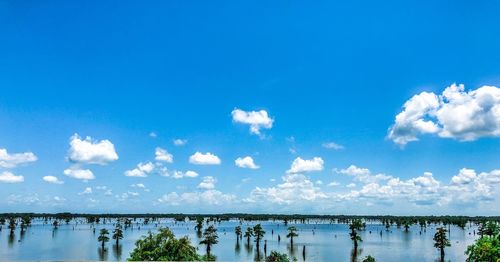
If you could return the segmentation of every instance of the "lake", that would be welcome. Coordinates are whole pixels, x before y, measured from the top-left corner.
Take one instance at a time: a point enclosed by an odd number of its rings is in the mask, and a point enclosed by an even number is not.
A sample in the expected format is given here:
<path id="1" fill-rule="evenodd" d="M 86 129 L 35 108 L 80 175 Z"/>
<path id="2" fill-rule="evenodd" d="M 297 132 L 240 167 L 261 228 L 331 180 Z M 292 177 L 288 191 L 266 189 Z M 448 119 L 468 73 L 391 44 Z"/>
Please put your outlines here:
<path id="1" fill-rule="evenodd" d="M 114 227 L 115 220 L 106 219 L 106 224 L 95 224 L 95 234 L 92 225 L 86 224 L 84 219 L 73 220 L 68 224 L 62 222 L 58 229 L 54 230 L 49 219 L 46 225 L 42 219 L 34 219 L 31 226 L 21 236 L 19 226 L 11 237 L 5 224 L 0 233 L 0 261 L 55 260 L 99 260 L 122 261 L 127 259 L 134 247 L 135 241 L 150 230 L 154 232 L 160 227 L 169 227 L 179 237 L 187 235 L 195 245 L 200 241 L 194 228 L 195 221 L 177 222 L 172 219 L 163 219 L 143 225 L 141 220 L 134 221 L 133 227 L 124 230 L 124 238 L 117 248 L 112 238 L 106 245 L 107 249 L 103 252 L 97 240 L 100 228 L 107 228 L 111 233 Z M 260 223 L 266 232 L 264 239 L 267 240 L 267 255 L 272 250 L 277 250 L 295 257 L 300 261 L 304 261 L 303 250 L 305 245 L 305 261 L 351 261 L 352 243 L 349 236 L 348 225 L 322 220 L 310 220 L 306 223 L 289 223 L 288 225 L 297 227 L 299 236 L 295 238 L 293 249 L 286 237 L 287 227 L 280 221 L 239 222 L 239 220 L 230 220 L 215 224 L 218 230 L 219 243 L 213 247 L 212 253 L 217 256 L 217 261 L 253 261 L 257 259 L 255 244 L 251 241 L 248 247 L 245 237 L 237 244 L 234 228 L 240 224 L 243 232 L 250 226 Z M 406 232 L 393 226 L 387 231 L 381 223 L 369 221 L 365 230 L 358 232 L 363 240 L 359 245 L 358 259 L 371 254 L 378 261 L 403 261 L 407 262 L 438 261 L 439 253 L 434 247 L 433 238 L 437 225 L 429 225 L 425 231 L 415 224 Z M 464 251 L 478 236 L 473 234 L 476 227 L 468 225 L 464 230 L 451 225 L 449 237 L 452 246 L 445 249 L 447 261 L 465 261 Z M 205 254 L 205 247 L 199 244 L 199 254 Z M 263 242 L 262 243 L 259 257 L 264 257 Z M 277 241 L 280 235 L 281 241 Z"/>

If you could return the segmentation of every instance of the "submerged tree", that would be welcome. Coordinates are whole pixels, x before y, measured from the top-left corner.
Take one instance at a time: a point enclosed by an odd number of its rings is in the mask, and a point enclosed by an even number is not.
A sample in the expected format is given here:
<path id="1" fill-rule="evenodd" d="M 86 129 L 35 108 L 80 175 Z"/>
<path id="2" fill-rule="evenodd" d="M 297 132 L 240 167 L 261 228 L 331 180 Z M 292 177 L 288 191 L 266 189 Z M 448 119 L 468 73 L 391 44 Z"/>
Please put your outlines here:
<path id="1" fill-rule="evenodd" d="M 9 223 L 8 227 L 10 231 L 11 236 L 13 233 L 14 235 L 14 231 L 17 225 L 17 222 L 15 218 L 11 217 L 10 219 L 9 217 Z"/>
<path id="2" fill-rule="evenodd" d="M 360 229 L 364 228 L 364 223 L 359 219 L 354 219 L 349 225 L 350 233 L 350 237 L 353 242 L 354 248 L 356 251 L 358 247 L 358 241 L 362 241 L 361 237 L 359 236 L 357 231 L 362 230 Z"/>
<path id="3" fill-rule="evenodd" d="M 113 231 L 113 233 L 112 238 L 116 240 L 116 244 L 118 247 L 120 239 L 123 239 L 123 232 L 121 224 L 118 223 Z"/>
<path id="4" fill-rule="evenodd" d="M 362 262 L 376 262 L 375 258 L 370 255 L 369 255 L 363 259 Z"/>
<path id="5" fill-rule="evenodd" d="M 211 246 L 216 244 L 218 243 L 218 239 L 217 230 L 213 225 L 210 225 L 208 228 L 207 227 L 203 233 L 203 234 L 204 239 L 199 243 L 202 244 L 206 245 L 206 258 L 209 260 L 214 260 L 211 254 Z"/>
<path id="6" fill-rule="evenodd" d="M 293 250 L 293 239 L 294 237 L 298 237 L 298 234 L 296 233 L 297 229 L 295 226 L 290 226 L 292 227 L 288 227 L 288 233 L 286 237 L 289 238 L 290 238 L 290 243 Z"/>
<path id="7" fill-rule="evenodd" d="M 107 229 L 104 228 L 100 230 L 100 233 L 98 237 L 98 241 L 101 242 L 101 246 L 104 251 L 105 245 L 105 243 L 109 241 L 109 236 L 108 238 L 109 232 Z"/>
<path id="8" fill-rule="evenodd" d="M 184 237 L 176 239 L 172 231 L 168 228 L 160 228 L 157 234 L 148 233 L 148 236 L 143 237 L 137 241 L 135 249 L 132 251 L 128 260 L 133 261 L 200 261 L 201 257 L 196 253 L 196 247 L 192 246 L 188 238 Z"/>
<path id="9" fill-rule="evenodd" d="M 251 244 L 250 243 L 250 238 L 254 235 L 253 228 L 249 227 L 247 227 L 247 229 L 245 233 L 244 232 L 244 237 L 248 238 L 247 239 L 247 245 Z"/>
<path id="10" fill-rule="evenodd" d="M 444 261 L 445 251 L 444 253 L 444 248 L 448 246 L 451 246 L 450 242 L 447 238 L 446 233 L 446 229 L 442 227 L 438 228 L 433 238 L 435 242 L 433 246 L 440 250 L 440 257 L 441 261 Z"/>
<path id="11" fill-rule="evenodd" d="M 253 231 L 256 244 L 257 250 L 258 252 L 260 244 L 260 240 L 264 237 L 265 233 L 265 232 L 260 224 L 258 224 L 254 226 Z"/>
<path id="12" fill-rule="evenodd" d="M 241 226 L 237 226 L 236 228 L 235 226 L 235 232 L 237 240 L 238 243 L 240 238 L 241 238 L 242 234 Z"/>
<path id="13" fill-rule="evenodd" d="M 197 223 L 195 227 L 196 230 L 199 235 L 201 235 L 203 227 L 203 220 L 205 220 L 201 217 L 198 217 L 197 219 Z"/>

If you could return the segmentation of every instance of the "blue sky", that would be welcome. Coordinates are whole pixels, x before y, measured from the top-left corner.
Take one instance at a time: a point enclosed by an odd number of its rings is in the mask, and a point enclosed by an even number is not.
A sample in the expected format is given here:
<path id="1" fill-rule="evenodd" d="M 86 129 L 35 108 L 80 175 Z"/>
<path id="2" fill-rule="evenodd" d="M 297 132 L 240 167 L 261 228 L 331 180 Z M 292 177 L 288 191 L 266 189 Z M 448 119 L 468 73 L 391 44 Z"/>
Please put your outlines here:
<path id="1" fill-rule="evenodd" d="M 254 212 L 360 214 L 499 214 L 497 185 L 500 181 L 500 61 L 499 2 L 444 1 L 392 2 L 347 1 L 343 2 L 237 1 L 217 2 L 153 1 L 147 3 L 110 1 L 88 2 L 41 1 L 36 2 L 0 1 L 0 150 L 0 195 L 0 208 L 5 211 L 138 212 Z M 192 164 L 189 160 L 198 151 L 204 163 L 208 152 L 220 159 L 220 164 Z M 68 175 L 76 170 L 90 170 L 94 178 L 85 181 Z M 234 160 L 249 156 L 258 168 L 238 167 Z M 155 161 L 156 148 L 166 150 L 173 160 Z M 142 162 L 142 171 L 125 174 Z M 174 145 L 174 139 L 186 140 L 185 145 Z"/>

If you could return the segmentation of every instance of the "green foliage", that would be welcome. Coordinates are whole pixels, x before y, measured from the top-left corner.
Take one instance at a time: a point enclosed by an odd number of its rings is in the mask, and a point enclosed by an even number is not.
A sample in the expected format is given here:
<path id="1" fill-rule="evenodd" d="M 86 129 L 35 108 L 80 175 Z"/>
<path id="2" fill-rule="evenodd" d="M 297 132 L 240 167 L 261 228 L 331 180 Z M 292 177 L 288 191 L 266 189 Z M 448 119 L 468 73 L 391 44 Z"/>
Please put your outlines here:
<path id="1" fill-rule="evenodd" d="M 253 233 L 255 240 L 255 241 L 257 244 L 258 247 L 260 243 L 260 240 L 264 237 L 265 233 L 265 232 L 260 224 L 258 224 L 253 227 Z"/>
<path id="2" fill-rule="evenodd" d="M 107 243 L 109 240 L 109 236 L 108 238 L 109 232 L 108 230 L 103 228 L 103 229 L 100 230 L 100 235 L 99 233 L 98 241 L 101 242 L 102 246 L 103 248 L 106 241 Z"/>
<path id="3" fill-rule="evenodd" d="M 442 250 L 443 249 L 446 247 L 451 246 L 450 242 L 447 238 L 446 233 L 446 229 L 442 227 L 438 228 L 433 238 L 434 242 L 435 240 L 434 247 L 435 247 Z"/>
<path id="4" fill-rule="evenodd" d="M 176 239 L 172 231 L 168 228 L 160 228 L 158 234 L 153 234 L 149 232 L 148 236 L 143 237 L 136 242 L 136 246 L 130 255 L 129 261 L 199 261 L 207 258 L 199 256 L 196 251 L 196 247 L 192 246 L 188 238 L 184 237 Z"/>
<path id="5" fill-rule="evenodd" d="M 237 226 L 236 228 L 235 226 L 235 233 L 238 239 L 239 238 L 240 238 L 242 234 L 241 226 Z"/>
<path id="6" fill-rule="evenodd" d="M 294 237 L 298 237 L 298 234 L 296 233 L 297 229 L 295 226 L 290 226 L 292 227 L 288 227 L 288 234 L 286 236 L 288 239 L 289 237 L 292 245 L 293 243 L 293 239 Z"/>
<path id="7" fill-rule="evenodd" d="M 211 258 L 211 252 L 210 254 L 211 248 L 211 246 L 216 244 L 218 243 L 218 239 L 217 230 L 213 225 L 210 225 L 203 233 L 203 237 L 204 239 L 199 243 L 206 245 L 207 256 L 207 260 Z"/>
<path id="8" fill-rule="evenodd" d="M 279 253 L 278 251 L 271 251 L 270 255 L 266 257 L 266 262 L 288 262 L 292 261 L 287 255 L 283 253 Z M 294 261 L 296 261 L 295 257 L 293 260 Z"/>
<path id="9" fill-rule="evenodd" d="M 352 241 L 353 241 L 354 247 L 357 247 L 358 243 L 358 241 L 362 241 L 362 238 L 358 235 L 357 231 L 361 230 L 362 229 L 367 225 L 364 223 L 359 219 L 353 219 L 349 225 L 349 229 L 351 230 L 350 234 L 349 234 Z"/>
<path id="10" fill-rule="evenodd" d="M 489 222 L 481 226 L 483 232 L 482 232 L 485 236 L 478 239 L 474 244 L 469 246 L 465 252 L 468 257 L 466 260 L 468 262 L 496 262 L 500 261 L 500 236 L 498 226 L 495 222 Z"/>
<path id="11" fill-rule="evenodd" d="M 376 262 L 375 258 L 370 255 L 369 255 L 363 259 L 362 262 Z"/>
<path id="12" fill-rule="evenodd" d="M 196 231 L 199 233 L 203 232 L 202 231 L 204 219 L 201 217 L 197 217 L 197 225 L 195 227 Z"/>
<path id="13" fill-rule="evenodd" d="M 115 228 L 113 232 L 113 234 L 112 238 L 116 240 L 116 243 L 118 246 L 119 240 L 123 239 L 123 232 L 121 224 L 118 223 Z"/>

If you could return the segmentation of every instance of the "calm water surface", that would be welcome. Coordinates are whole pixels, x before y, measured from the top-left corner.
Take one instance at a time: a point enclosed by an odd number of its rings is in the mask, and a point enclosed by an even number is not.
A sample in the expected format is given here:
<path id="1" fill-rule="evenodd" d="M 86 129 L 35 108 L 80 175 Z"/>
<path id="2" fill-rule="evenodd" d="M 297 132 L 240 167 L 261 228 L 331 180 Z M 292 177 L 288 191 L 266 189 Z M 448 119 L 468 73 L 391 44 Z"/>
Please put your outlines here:
<path id="1" fill-rule="evenodd" d="M 100 228 L 107 228 L 111 233 L 114 227 L 114 221 L 95 225 L 95 234 L 91 225 L 85 223 L 81 220 L 74 220 L 67 225 L 62 223 L 56 231 L 50 224 L 46 224 L 41 220 L 35 220 L 22 236 L 18 227 L 12 237 L 5 225 L 0 233 L 0 261 L 67 260 L 102 260 L 121 261 L 126 260 L 134 247 L 135 241 L 145 234 L 150 230 L 154 232 L 161 226 L 171 228 L 177 237 L 187 235 L 195 245 L 200 241 L 194 229 L 195 222 L 175 222 L 169 219 L 164 219 L 159 222 L 154 222 L 147 225 L 136 224 L 131 228 L 124 230 L 124 238 L 117 248 L 110 234 L 110 241 L 106 245 L 106 250 L 102 251 L 97 240 Z M 352 251 L 352 246 L 347 225 L 318 220 L 303 224 L 288 223 L 297 227 L 299 236 L 294 239 L 294 247 L 290 246 L 289 239 L 286 238 L 286 226 L 281 222 L 268 221 L 260 222 L 266 232 L 264 239 L 267 240 L 267 251 L 276 250 L 286 253 L 295 257 L 300 261 L 304 261 L 302 249 L 305 245 L 305 261 L 351 261 Z M 403 261 L 407 262 L 438 261 L 439 252 L 433 247 L 433 237 L 437 225 L 429 225 L 426 231 L 421 231 L 419 226 L 413 226 L 407 233 L 393 225 L 388 232 L 383 225 L 377 223 L 367 224 L 366 230 L 359 232 L 363 240 L 359 245 L 358 258 L 362 258 L 368 255 L 372 255 L 379 261 Z M 238 245 L 234 231 L 235 226 L 240 225 L 239 221 L 227 221 L 216 224 L 219 236 L 219 243 L 213 247 L 213 252 L 217 257 L 218 261 L 253 261 L 264 257 L 263 241 L 261 245 L 260 255 L 256 253 L 255 243 L 251 242 L 247 246 L 245 237 Z M 449 237 L 452 245 L 446 249 L 446 261 L 465 261 L 464 252 L 467 246 L 473 243 L 477 236 L 473 234 L 475 227 L 468 227 L 464 230 L 452 226 Z M 253 226 L 258 222 L 245 222 L 241 224 L 243 233 L 247 226 Z M 204 246 L 199 245 L 199 253 L 204 254 Z M 282 237 L 278 243 L 278 235 Z"/>

